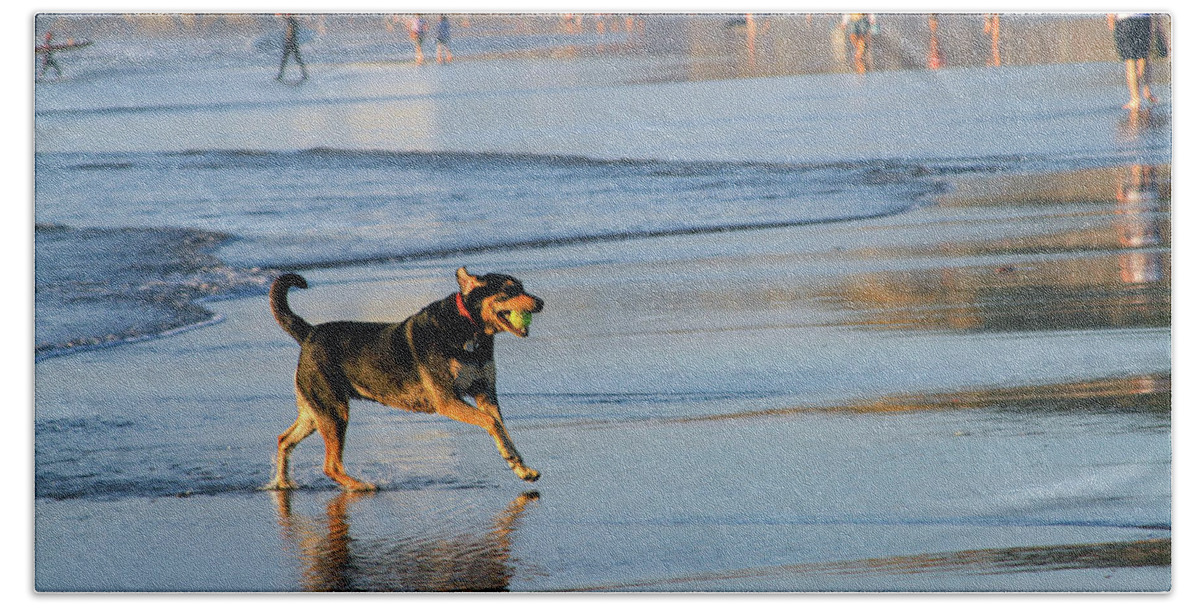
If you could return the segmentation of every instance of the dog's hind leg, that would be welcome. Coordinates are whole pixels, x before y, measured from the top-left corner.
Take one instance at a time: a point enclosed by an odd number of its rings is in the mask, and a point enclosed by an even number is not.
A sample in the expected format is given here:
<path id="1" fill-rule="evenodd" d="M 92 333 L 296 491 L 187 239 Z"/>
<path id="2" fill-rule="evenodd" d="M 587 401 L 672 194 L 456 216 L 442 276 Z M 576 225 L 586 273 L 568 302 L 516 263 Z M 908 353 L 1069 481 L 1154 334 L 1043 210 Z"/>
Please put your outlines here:
<path id="1" fill-rule="evenodd" d="M 275 472 L 273 480 L 261 489 L 268 490 L 283 490 L 294 489 L 295 485 L 290 479 L 288 474 L 290 453 L 301 441 L 313 433 L 316 429 L 312 413 L 303 397 L 298 394 L 298 416 L 294 423 L 282 434 L 278 438 L 278 447 L 275 462 Z"/>
<path id="2" fill-rule="evenodd" d="M 314 407 L 316 429 L 321 433 L 325 446 L 324 473 L 348 491 L 371 491 L 376 489 L 376 485 L 354 478 L 346 473 L 343 463 L 343 455 L 349 410 L 348 401 L 340 400 L 332 407 Z"/>

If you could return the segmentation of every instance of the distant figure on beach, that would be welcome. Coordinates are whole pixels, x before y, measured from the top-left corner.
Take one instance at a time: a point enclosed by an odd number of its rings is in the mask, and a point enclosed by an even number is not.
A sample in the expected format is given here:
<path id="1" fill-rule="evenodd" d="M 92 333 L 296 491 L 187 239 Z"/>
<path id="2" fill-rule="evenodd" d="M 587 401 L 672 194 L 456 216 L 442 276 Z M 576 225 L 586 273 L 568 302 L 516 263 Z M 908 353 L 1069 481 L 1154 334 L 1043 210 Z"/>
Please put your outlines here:
<path id="1" fill-rule="evenodd" d="M 582 32 L 582 14 L 565 13 L 560 16 L 561 20 L 560 25 L 563 30 L 568 33 L 577 34 Z"/>
<path id="2" fill-rule="evenodd" d="M 438 21 L 436 33 L 436 60 L 439 64 L 452 62 L 452 55 L 450 49 L 450 21 L 446 15 L 442 15 Z"/>
<path id="3" fill-rule="evenodd" d="M 937 14 L 929 14 L 928 21 L 930 32 L 930 45 L 927 63 L 928 68 L 932 70 L 937 70 L 944 66 L 944 57 L 940 49 L 938 35 L 939 20 Z"/>
<path id="4" fill-rule="evenodd" d="M 420 15 L 416 15 L 410 22 L 409 35 L 415 49 L 415 61 L 417 65 L 423 64 L 424 60 L 422 46 L 427 27 L 424 18 Z"/>
<path id="5" fill-rule="evenodd" d="M 1000 13 L 990 13 L 984 15 L 984 26 L 983 30 L 985 35 L 990 35 L 992 53 L 988 63 L 989 66 L 1001 66 L 1001 59 L 999 47 L 1000 29 Z"/>
<path id="6" fill-rule="evenodd" d="M 873 60 L 871 54 L 871 38 L 877 31 L 877 25 L 875 15 L 871 13 L 850 13 L 844 15 L 840 27 L 848 33 L 850 42 L 854 49 L 855 70 L 862 75 L 869 67 L 873 69 Z"/>
<path id="7" fill-rule="evenodd" d="M 746 44 L 748 61 L 751 68 L 755 67 L 756 61 L 756 47 L 757 25 L 753 13 L 747 13 L 745 16 L 746 30 Z"/>
<path id="8" fill-rule="evenodd" d="M 1154 103 L 1158 100 L 1153 96 L 1149 85 L 1150 75 L 1149 57 L 1152 32 L 1152 16 L 1147 13 L 1110 13 L 1107 18 L 1108 26 L 1114 33 L 1114 39 L 1119 57 L 1124 62 L 1130 101 L 1123 107 L 1130 110 L 1138 110 L 1143 102 Z"/>
<path id="9" fill-rule="evenodd" d="M 297 64 L 300 68 L 301 72 L 301 81 L 306 81 L 308 78 L 306 67 L 300 55 L 299 42 L 299 25 L 294 15 L 290 14 L 284 15 L 285 21 L 285 29 L 283 41 L 283 53 L 279 69 L 276 79 L 282 81 L 284 77 L 287 64 L 290 57 L 294 57 Z"/>
<path id="10" fill-rule="evenodd" d="M 47 31 L 44 35 L 44 49 L 42 53 L 42 59 L 41 68 L 38 77 L 40 79 L 44 78 L 48 70 L 52 68 L 55 70 L 56 78 L 61 78 L 62 72 L 60 67 L 54 57 L 54 48 L 52 44 L 53 32 Z"/>

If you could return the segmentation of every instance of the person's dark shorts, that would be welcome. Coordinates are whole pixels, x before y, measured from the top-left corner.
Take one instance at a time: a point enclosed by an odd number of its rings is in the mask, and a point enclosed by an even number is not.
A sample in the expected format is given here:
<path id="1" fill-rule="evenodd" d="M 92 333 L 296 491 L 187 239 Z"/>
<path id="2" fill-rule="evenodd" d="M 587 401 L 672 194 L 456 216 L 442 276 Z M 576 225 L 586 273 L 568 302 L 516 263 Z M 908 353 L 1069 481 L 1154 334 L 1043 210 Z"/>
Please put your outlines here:
<path id="1" fill-rule="evenodd" d="M 1144 59 L 1149 56 L 1151 36 L 1151 21 L 1150 16 L 1144 17 L 1134 17 L 1118 20 L 1115 25 L 1114 35 L 1118 53 L 1122 60 Z"/>

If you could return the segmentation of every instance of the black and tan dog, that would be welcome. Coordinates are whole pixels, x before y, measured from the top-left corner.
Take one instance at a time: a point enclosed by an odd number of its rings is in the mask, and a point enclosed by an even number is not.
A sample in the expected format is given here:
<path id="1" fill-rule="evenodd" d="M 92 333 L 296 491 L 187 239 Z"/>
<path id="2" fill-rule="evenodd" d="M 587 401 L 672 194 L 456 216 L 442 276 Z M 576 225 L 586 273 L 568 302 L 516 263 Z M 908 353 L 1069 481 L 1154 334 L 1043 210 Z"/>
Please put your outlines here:
<path id="1" fill-rule="evenodd" d="M 503 422 L 497 399 L 493 353 L 495 335 L 504 331 L 526 338 L 530 314 L 542 311 L 544 301 L 525 292 L 520 280 L 504 274 L 488 274 L 478 278 L 460 267 L 456 273 L 460 291 L 430 304 L 401 323 L 378 323 L 342 321 L 311 325 L 291 310 L 286 298 L 289 287 L 307 288 L 307 282 L 297 274 L 284 274 L 273 283 L 268 297 L 276 320 L 302 346 L 295 376 L 298 418 L 279 438 L 274 479 L 264 489 L 287 489 L 295 487 L 288 474 L 288 456 L 297 444 L 315 431 L 320 431 L 325 443 L 324 473 L 350 491 L 372 490 L 376 487 L 346 474 L 342 458 L 351 398 L 365 399 L 406 410 L 438 414 L 481 427 L 492 436 L 502 457 L 522 480 L 536 481 L 540 474 L 523 463 Z M 463 399 L 470 397 L 474 407 Z"/>

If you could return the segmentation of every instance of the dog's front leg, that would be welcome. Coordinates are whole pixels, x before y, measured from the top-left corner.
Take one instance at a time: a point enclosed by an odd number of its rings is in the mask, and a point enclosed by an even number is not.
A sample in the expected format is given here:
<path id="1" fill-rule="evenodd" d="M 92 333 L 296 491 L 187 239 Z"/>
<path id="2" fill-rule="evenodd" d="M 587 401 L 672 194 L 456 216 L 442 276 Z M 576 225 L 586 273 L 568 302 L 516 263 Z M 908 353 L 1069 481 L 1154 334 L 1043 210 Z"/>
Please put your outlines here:
<path id="1" fill-rule="evenodd" d="M 540 477 L 540 473 L 536 470 L 526 466 L 518 452 L 503 422 L 497 399 L 493 390 L 486 393 L 476 395 L 475 399 L 478 409 L 486 414 L 495 421 L 495 430 L 492 434 L 498 449 L 516 475 L 526 481 L 534 482 Z"/>
<path id="2" fill-rule="evenodd" d="M 473 407 L 461 399 L 453 398 L 442 399 L 436 408 L 438 413 L 458 421 L 474 425 L 484 429 L 492 436 L 501 455 L 507 462 L 517 476 L 526 481 L 534 482 L 541 476 L 538 471 L 525 466 L 500 418 L 498 407 L 484 395 L 476 397 L 479 407 Z"/>

